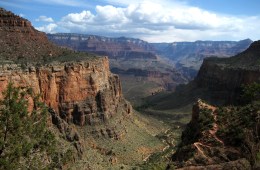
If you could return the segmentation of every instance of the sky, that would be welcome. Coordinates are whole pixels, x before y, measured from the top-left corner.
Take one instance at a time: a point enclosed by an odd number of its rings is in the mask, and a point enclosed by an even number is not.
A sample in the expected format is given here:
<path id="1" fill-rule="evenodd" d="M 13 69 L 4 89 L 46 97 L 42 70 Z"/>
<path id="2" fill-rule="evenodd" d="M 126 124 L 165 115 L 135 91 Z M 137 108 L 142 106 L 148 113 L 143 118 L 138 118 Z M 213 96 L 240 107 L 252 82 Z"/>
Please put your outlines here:
<path id="1" fill-rule="evenodd" d="M 39 30 L 48 33 L 72 33 L 91 34 L 112 37 L 119 37 L 123 36 L 127 37 L 138 38 L 150 42 L 168 42 L 185 41 L 208 40 L 232 40 L 236 41 L 249 38 L 253 40 L 260 39 L 260 0 L 148 0 L 122 0 L 118 1 L 114 0 L 0 0 L 0 6 L 17 14 L 31 21 L 32 25 Z"/>

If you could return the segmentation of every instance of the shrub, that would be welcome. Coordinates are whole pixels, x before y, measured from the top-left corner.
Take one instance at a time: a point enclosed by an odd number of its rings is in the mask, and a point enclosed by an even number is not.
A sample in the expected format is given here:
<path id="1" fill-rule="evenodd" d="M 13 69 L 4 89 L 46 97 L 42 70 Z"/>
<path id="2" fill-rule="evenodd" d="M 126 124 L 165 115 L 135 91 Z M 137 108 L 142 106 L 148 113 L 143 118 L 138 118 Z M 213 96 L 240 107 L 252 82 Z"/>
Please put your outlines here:
<path id="1" fill-rule="evenodd" d="M 250 103 L 253 101 L 258 100 L 260 99 L 260 84 L 255 82 L 256 83 L 253 83 L 249 85 L 244 85 L 242 86 L 243 90 L 242 93 L 243 91 L 241 98 L 242 102 L 247 103 L 245 104 Z"/>

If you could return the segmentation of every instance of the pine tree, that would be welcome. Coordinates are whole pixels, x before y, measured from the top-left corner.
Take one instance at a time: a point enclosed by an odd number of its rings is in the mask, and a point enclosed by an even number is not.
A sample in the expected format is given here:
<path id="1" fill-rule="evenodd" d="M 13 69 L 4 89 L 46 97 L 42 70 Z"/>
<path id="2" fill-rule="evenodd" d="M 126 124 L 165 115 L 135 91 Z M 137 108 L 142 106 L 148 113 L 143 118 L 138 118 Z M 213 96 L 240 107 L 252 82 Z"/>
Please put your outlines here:
<path id="1" fill-rule="evenodd" d="M 47 110 L 43 103 L 39 102 L 39 97 L 34 96 L 31 89 L 23 89 L 14 87 L 12 83 L 9 83 L 6 90 L 3 94 L 4 97 L 2 101 L 0 101 L 0 169 L 39 169 L 48 168 L 48 165 L 51 165 L 52 160 L 51 159 L 52 154 L 55 152 L 55 139 L 53 134 L 48 130 L 47 125 Z M 28 99 L 29 97 L 33 98 L 34 104 L 33 109 L 30 113 L 28 110 Z"/>

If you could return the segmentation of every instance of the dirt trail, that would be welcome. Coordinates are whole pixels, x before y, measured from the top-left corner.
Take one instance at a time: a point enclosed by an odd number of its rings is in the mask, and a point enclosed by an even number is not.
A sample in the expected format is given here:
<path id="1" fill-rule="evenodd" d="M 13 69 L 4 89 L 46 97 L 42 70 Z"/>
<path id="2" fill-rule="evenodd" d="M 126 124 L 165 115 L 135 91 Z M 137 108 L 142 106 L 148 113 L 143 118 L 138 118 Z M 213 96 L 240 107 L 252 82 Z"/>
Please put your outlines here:
<path id="1" fill-rule="evenodd" d="M 217 122 L 217 113 L 215 110 L 212 112 L 214 120 L 213 128 L 210 130 L 209 131 L 212 136 L 220 143 L 223 145 L 224 145 L 224 142 L 216 136 L 216 132 L 217 132 L 219 128 L 216 122 Z"/>
<path id="2" fill-rule="evenodd" d="M 202 148 L 201 149 L 200 145 L 204 145 L 203 144 L 199 142 L 195 142 L 194 145 L 201 154 L 202 155 L 206 158 L 208 158 L 208 157 L 204 152 Z"/>
<path id="3" fill-rule="evenodd" d="M 210 131 L 209 129 L 209 132 L 216 140 L 217 141 L 223 145 L 224 145 L 224 142 L 216 136 L 216 134 L 219 128 L 217 122 L 216 124 L 217 120 L 217 114 L 216 110 L 217 108 L 213 106 L 203 103 L 200 103 L 202 106 L 208 109 L 212 110 L 212 113 L 211 113 L 214 119 L 213 127 Z"/>
<path id="4" fill-rule="evenodd" d="M 219 128 L 217 122 L 217 112 L 216 110 L 217 108 L 213 106 L 209 105 L 206 104 L 201 102 L 200 105 L 203 107 L 208 109 L 212 111 L 211 113 L 213 117 L 214 120 L 213 127 L 209 132 L 215 140 L 222 144 L 223 146 L 224 144 L 224 142 L 216 136 L 216 134 Z M 197 149 L 199 153 L 206 158 L 208 158 L 208 157 L 203 150 L 204 149 L 200 146 L 211 147 L 209 146 L 208 146 L 200 142 L 195 142 L 194 145 Z"/>

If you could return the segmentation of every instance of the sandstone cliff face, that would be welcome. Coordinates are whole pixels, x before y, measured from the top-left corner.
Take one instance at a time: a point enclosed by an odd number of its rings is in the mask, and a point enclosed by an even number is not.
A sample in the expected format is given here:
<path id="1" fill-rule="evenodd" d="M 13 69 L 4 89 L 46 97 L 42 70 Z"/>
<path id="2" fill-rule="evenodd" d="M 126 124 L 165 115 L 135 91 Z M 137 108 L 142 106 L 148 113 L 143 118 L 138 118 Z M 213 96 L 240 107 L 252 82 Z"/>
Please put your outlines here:
<path id="1" fill-rule="evenodd" d="M 131 111 L 131 106 L 127 103 L 124 100 L 121 93 L 121 87 L 119 77 L 110 73 L 109 68 L 109 63 L 107 58 L 98 58 L 91 61 L 72 62 L 64 63 L 55 63 L 39 67 L 31 66 L 23 69 L 17 65 L 1 65 L 0 84 L 0 91 L 2 92 L 5 88 L 7 84 L 11 81 L 16 85 L 20 87 L 31 87 L 36 94 L 41 94 L 41 98 L 47 105 L 55 110 L 61 117 L 69 122 L 73 122 L 79 125 L 92 124 L 106 121 L 108 119 L 118 112 L 118 108 L 120 104 L 124 103 L 125 111 L 128 115 Z"/>
<path id="2" fill-rule="evenodd" d="M 77 53 L 64 49 L 62 49 L 49 42 L 45 34 L 34 29 L 29 21 L 1 8 L 0 9 L 0 58 L 3 62 L 0 62 L 0 100 L 2 97 L 2 93 L 9 82 L 13 82 L 17 86 L 22 87 L 31 87 L 36 94 L 40 94 L 42 101 L 68 122 L 72 122 L 79 125 L 92 124 L 106 121 L 108 119 L 118 112 L 119 105 L 122 112 L 131 113 L 131 107 L 123 98 L 121 92 L 121 84 L 118 76 L 109 72 L 109 62 L 107 57 L 101 58 L 94 57 L 89 54 Z M 34 103 L 30 100 L 31 105 Z"/>

